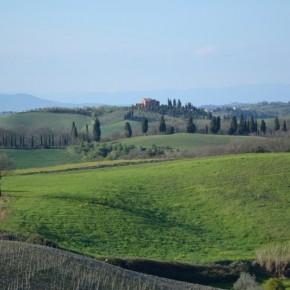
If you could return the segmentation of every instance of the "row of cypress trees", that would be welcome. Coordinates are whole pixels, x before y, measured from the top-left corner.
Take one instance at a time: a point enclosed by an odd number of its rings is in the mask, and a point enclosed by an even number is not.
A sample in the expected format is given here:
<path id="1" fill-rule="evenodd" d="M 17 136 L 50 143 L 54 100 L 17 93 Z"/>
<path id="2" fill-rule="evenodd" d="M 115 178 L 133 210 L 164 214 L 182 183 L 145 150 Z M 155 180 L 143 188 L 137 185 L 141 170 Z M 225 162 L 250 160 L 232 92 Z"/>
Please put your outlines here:
<path id="1" fill-rule="evenodd" d="M 265 135 L 267 132 L 267 125 L 265 120 L 261 120 L 259 125 L 258 122 L 252 115 L 250 118 L 245 118 L 242 114 L 238 122 L 236 115 L 232 117 L 228 131 L 228 135 L 242 135 L 257 134 L 261 133 Z M 221 118 L 218 116 L 212 116 L 209 127 L 206 125 L 205 129 L 205 133 L 212 132 L 210 133 L 216 134 L 220 132 L 221 128 Z M 168 128 L 164 117 L 162 114 L 159 125 L 159 133 L 174 133 L 175 129 L 172 126 Z M 189 117 L 186 128 L 186 133 L 194 133 L 198 130 L 193 120 L 193 117 Z M 274 131 L 279 131 L 281 128 L 285 133 L 287 130 L 287 124 L 285 120 L 283 122 L 281 127 L 280 124 L 280 120 L 276 117 L 274 121 Z M 125 128 L 125 137 L 132 137 L 132 129 L 130 123 L 126 121 Z M 142 125 L 142 133 L 145 134 L 148 132 L 148 119 L 144 118 Z"/>

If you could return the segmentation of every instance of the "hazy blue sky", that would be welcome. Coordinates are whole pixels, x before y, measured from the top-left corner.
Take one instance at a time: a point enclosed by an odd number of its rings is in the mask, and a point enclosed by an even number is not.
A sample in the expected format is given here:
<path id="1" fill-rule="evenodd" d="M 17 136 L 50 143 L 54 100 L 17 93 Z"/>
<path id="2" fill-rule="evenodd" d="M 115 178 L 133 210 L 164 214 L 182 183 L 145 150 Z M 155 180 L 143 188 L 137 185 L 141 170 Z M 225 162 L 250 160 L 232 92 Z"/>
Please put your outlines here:
<path id="1" fill-rule="evenodd" d="M 0 4 L 0 92 L 25 92 L 37 94 L 77 93 L 171 89 L 186 89 L 200 87 L 218 87 L 249 84 L 290 84 L 290 1 L 286 0 L 211 0 L 147 0 L 142 1 L 134 0 L 105 1 L 91 0 L 49 0 L 45 1 L 35 0 L 3 0 Z"/>

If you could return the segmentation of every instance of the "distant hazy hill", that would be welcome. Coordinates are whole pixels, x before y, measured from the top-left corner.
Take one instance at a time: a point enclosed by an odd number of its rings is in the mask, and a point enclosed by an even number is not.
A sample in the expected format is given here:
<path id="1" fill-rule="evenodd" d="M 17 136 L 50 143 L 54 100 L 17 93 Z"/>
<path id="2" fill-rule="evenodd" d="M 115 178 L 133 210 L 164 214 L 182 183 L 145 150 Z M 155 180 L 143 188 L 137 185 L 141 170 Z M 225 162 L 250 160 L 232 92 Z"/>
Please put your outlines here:
<path id="1" fill-rule="evenodd" d="M 0 94 L 0 112 L 15 111 L 24 111 L 39 108 L 47 107 L 60 106 L 64 106 L 64 104 L 47 100 L 36 97 L 31 95 L 25 94 Z"/>

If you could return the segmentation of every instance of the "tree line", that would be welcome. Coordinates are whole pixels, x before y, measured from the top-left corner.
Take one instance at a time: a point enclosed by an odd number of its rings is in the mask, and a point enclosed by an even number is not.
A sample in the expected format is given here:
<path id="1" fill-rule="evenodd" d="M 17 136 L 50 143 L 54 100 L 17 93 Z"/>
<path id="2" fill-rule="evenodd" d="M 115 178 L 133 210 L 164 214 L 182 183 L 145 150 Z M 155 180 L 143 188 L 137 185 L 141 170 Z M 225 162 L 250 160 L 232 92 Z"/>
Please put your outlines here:
<path id="1" fill-rule="evenodd" d="M 202 133 L 208 134 L 209 133 L 214 134 L 225 133 L 231 135 L 266 135 L 269 130 L 268 126 L 265 120 L 263 119 L 259 122 L 254 116 L 246 117 L 244 115 L 240 115 L 239 121 L 236 116 L 232 116 L 228 130 L 226 132 L 222 132 L 221 129 L 222 121 L 220 116 L 213 116 L 211 117 L 209 125 L 206 124 Z M 158 129 L 159 133 L 164 134 L 171 134 L 175 133 L 176 129 L 172 126 L 168 126 L 165 119 L 163 114 L 160 119 Z M 288 131 L 287 124 L 286 120 L 280 121 L 277 116 L 274 120 L 274 125 L 271 131 L 277 132 L 281 131 L 285 133 Z M 197 133 L 197 127 L 192 116 L 191 115 L 188 119 L 185 129 L 187 133 Z M 147 118 L 143 118 L 141 128 L 142 134 L 147 134 L 149 127 L 149 123 Z M 132 128 L 129 122 L 125 122 L 125 137 L 132 137 Z"/>
<path id="2" fill-rule="evenodd" d="M 180 99 L 168 99 L 166 104 L 154 104 L 146 106 L 145 107 L 140 104 L 138 104 L 134 106 L 133 105 L 131 109 L 125 116 L 125 118 L 129 119 L 134 120 L 134 112 L 135 110 L 143 112 L 153 112 L 158 113 L 162 115 L 167 115 L 175 117 L 183 117 L 187 118 L 192 117 L 197 118 L 210 119 L 212 115 L 211 113 L 207 112 L 203 109 L 198 108 L 196 107 L 191 103 L 190 102 L 183 104 Z"/>
<path id="3" fill-rule="evenodd" d="M 72 122 L 71 133 L 61 133 L 55 134 L 50 131 L 39 134 L 25 135 L 6 130 L 0 130 L 0 147 L 5 148 L 25 149 L 48 148 L 63 148 L 68 146 L 77 144 L 83 141 L 90 142 L 101 142 L 101 124 L 98 118 L 96 116 L 91 130 L 87 123 L 85 127 L 85 130 L 79 131 L 75 122 Z M 248 117 L 248 118 L 243 115 L 240 115 L 239 120 L 236 116 L 232 116 L 227 132 L 221 131 L 222 120 L 220 116 L 212 116 L 208 126 L 207 123 L 201 133 L 210 134 L 226 133 L 230 135 L 266 135 L 269 129 L 267 124 L 264 119 L 259 122 L 254 116 Z M 166 123 L 165 116 L 161 115 L 158 127 L 159 134 L 173 134 L 177 131 L 175 127 Z M 276 132 L 280 131 L 284 132 L 288 131 L 286 120 L 280 121 L 277 116 L 274 120 L 274 124 L 272 131 Z M 197 126 L 194 122 L 194 118 L 190 116 L 187 121 L 185 131 L 188 133 L 197 133 Z M 133 129 L 129 121 L 126 121 L 124 128 L 124 136 L 128 138 L 133 137 Z M 149 129 L 149 120 L 145 117 L 143 117 L 141 123 L 141 130 L 142 134 L 147 134 Z"/>

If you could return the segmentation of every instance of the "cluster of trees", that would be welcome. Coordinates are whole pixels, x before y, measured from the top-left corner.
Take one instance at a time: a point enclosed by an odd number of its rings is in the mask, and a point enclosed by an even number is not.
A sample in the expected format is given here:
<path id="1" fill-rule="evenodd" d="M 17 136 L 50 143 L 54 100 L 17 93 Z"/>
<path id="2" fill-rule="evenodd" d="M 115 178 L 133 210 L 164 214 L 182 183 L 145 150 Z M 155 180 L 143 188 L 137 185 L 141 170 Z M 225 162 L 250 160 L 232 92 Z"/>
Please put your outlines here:
<path id="1" fill-rule="evenodd" d="M 135 106 L 133 106 L 131 111 L 129 112 L 131 113 L 128 112 L 127 118 L 133 120 L 134 114 L 134 110 L 142 111 L 153 112 L 159 113 L 163 115 L 167 115 L 177 117 L 184 117 L 188 118 L 190 117 L 199 118 L 210 119 L 212 115 L 204 110 L 205 109 L 199 109 L 189 102 L 183 105 L 180 99 L 168 99 L 167 104 L 160 104 L 162 105 L 154 104 L 145 107 L 139 104 Z"/>
<path id="2" fill-rule="evenodd" d="M 33 110 L 30 111 L 33 112 L 41 112 L 56 113 L 77 114 L 87 116 L 100 116 L 105 113 L 106 110 L 108 110 L 108 108 L 102 107 L 99 108 L 95 107 L 91 107 L 75 108 L 71 108 L 55 107 L 51 107 L 49 108 L 41 108 Z"/>
<path id="3" fill-rule="evenodd" d="M 230 126 L 228 132 L 231 135 L 237 134 L 240 135 L 257 134 L 255 135 L 261 134 L 265 135 L 267 132 L 268 128 L 265 120 L 263 118 L 260 123 L 259 125 L 258 122 L 253 116 L 248 117 L 250 118 L 245 118 L 243 114 L 241 116 L 240 114 L 239 123 L 236 116 L 232 116 Z M 284 120 L 281 127 L 280 122 L 280 121 L 278 117 L 277 116 L 274 120 L 274 126 L 273 128 L 274 132 L 280 131 L 282 129 L 283 132 L 287 132 L 287 122 Z"/>
<path id="4" fill-rule="evenodd" d="M 85 160 L 108 159 L 112 160 L 123 159 L 129 159 L 137 157 L 140 158 L 148 158 L 156 157 L 175 152 L 176 151 L 172 149 L 167 147 L 162 147 L 154 145 L 147 147 L 131 145 L 128 145 L 120 143 L 100 143 L 92 142 L 94 143 L 81 142 L 81 143 L 71 148 L 72 152 L 82 156 L 82 159 Z"/>
<path id="5" fill-rule="evenodd" d="M 91 142 L 91 141 L 98 142 L 101 140 L 101 126 L 100 122 L 98 118 L 95 118 L 94 124 L 93 125 L 92 132 L 90 132 L 88 124 L 86 124 L 85 128 L 85 132 L 78 133 L 77 127 L 74 121 L 72 124 L 71 136 L 72 144 L 76 144 L 80 141 L 84 141 Z"/>

